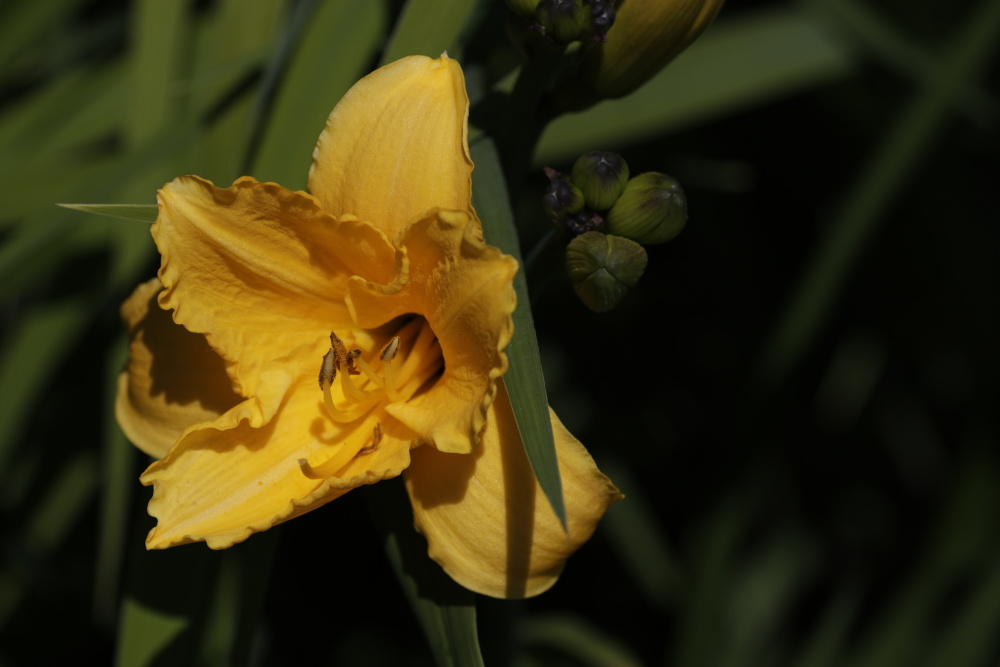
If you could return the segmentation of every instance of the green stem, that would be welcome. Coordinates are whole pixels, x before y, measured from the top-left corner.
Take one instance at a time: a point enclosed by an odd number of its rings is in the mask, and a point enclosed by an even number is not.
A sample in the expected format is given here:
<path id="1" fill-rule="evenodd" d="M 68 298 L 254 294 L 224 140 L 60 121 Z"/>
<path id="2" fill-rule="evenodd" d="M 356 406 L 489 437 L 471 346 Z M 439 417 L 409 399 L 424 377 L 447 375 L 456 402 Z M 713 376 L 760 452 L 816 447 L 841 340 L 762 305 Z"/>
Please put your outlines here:
<path id="1" fill-rule="evenodd" d="M 561 59 L 562 50 L 540 47 L 536 48 L 523 66 L 508 100 L 501 124 L 497 131 L 497 145 L 500 150 L 504 176 L 512 201 L 523 181 L 525 175 L 530 168 L 536 145 L 546 122 L 538 113 L 539 104 Z"/>

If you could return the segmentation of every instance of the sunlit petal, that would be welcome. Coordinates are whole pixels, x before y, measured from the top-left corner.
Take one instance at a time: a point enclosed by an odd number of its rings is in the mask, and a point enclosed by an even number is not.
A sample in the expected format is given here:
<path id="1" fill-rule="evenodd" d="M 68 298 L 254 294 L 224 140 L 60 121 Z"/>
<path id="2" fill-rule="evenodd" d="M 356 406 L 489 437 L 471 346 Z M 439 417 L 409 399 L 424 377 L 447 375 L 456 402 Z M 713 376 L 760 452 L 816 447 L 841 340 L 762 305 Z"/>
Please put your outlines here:
<path id="1" fill-rule="evenodd" d="M 599 471 L 587 452 L 550 411 L 568 517 L 568 533 L 564 531 L 536 481 L 523 449 L 506 393 L 503 389 L 493 404 L 480 447 L 471 455 L 446 454 L 427 447 L 414 450 L 412 464 L 404 475 L 413 506 L 415 524 L 428 540 L 429 554 L 460 584 L 478 593 L 503 598 L 526 598 L 543 592 L 555 583 L 567 558 L 592 535 L 597 522 L 612 503 L 622 497 L 610 480 Z"/>
<path id="2" fill-rule="evenodd" d="M 405 403 L 395 403 L 386 408 L 390 413 L 415 431 L 430 445 L 443 451 L 467 453 L 474 447 L 486 418 L 486 410 L 495 395 L 497 379 L 506 371 L 507 361 L 503 351 L 514 332 L 511 317 L 516 301 L 511 281 L 518 268 L 516 261 L 481 241 L 478 221 L 464 212 L 434 211 L 430 215 L 410 225 L 397 236 L 397 244 L 407 252 L 407 266 L 398 272 L 402 277 L 387 287 L 356 278 L 350 281 L 348 303 L 359 326 L 368 327 L 406 313 L 421 313 L 437 336 L 444 359 L 444 374 L 429 388 Z"/>
<path id="3" fill-rule="evenodd" d="M 327 503 L 357 486 L 396 476 L 408 465 L 412 433 L 395 422 L 381 424 L 381 436 L 377 448 L 351 457 L 336 475 L 321 479 L 306 477 L 299 462 L 320 463 L 345 446 L 360 451 L 371 444 L 373 426 L 379 415 L 349 424 L 337 424 L 324 417 L 321 395 L 313 378 L 297 378 L 287 370 L 289 364 L 275 363 L 262 372 L 261 393 L 230 410 L 212 424 L 198 426 L 188 431 L 163 459 L 152 464 L 141 478 L 144 484 L 155 486 L 148 510 L 159 522 L 146 539 L 148 548 L 163 548 L 194 541 L 204 541 L 213 549 L 226 548 L 254 534 Z M 319 347 L 295 353 L 320 359 Z"/>
<path id="4" fill-rule="evenodd" d="M 316 147 L 309 176 L 309 189 L 319 200 L 325 210 L 334 215 L 351 214 L 378 225 L 390 238 L 411 219 L 432 207 L 470 211 L 472 164 L 467 145 L 468 98 L 465 90 L 463 73 L 457 62 L 445 56 L 433 60 L 423 56 L 412 56 L 392 63 L 365 77 L 346 94 L 330 115 Z"/>
<path id="5" fill-rule="evenodd" d="M 225 359 L 238 391 L 248 396 L 256 391 L 259 373 L 266 364 L 304 343 L 328 336 L 329 331 L 351 322 L 343 303 L 347 277 L 360 274 L 371 280 L 388 280 L 391 274 L 393 250 L 383 235 L 369 225 L 350 220 L 337 221 L 321 210 L 312 196 L 287 190 L 277 185 L 243 178 L 224 190 L 196 177 L 182 177 L 162 188 L 158 196 L 160 212 L 152 233 L 163 258 L 159 276 L 165 288 L 159 299 L 162 307 L 174 310 L 174 319 L 190 331 L 204 333 L 212 347 Z"/>

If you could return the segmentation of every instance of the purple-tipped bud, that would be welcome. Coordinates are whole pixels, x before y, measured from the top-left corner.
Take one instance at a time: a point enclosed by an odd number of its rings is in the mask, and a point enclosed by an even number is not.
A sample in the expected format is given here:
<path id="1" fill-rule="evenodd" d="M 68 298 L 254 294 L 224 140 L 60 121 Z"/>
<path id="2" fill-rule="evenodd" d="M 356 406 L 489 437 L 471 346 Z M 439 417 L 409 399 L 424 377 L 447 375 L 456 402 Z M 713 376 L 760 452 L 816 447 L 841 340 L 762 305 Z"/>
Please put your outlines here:
<path id="1" fill-rule="evenodd" d="M 584 0 L 584 3 L 590 14 L 587 25 L 587 29 L 589 33 L 588 37 L 595 40 L 605 41 L 607 33 L 614 23 L 616 14 L 612 0 Z"/>
<path id="2" fill-rule="evenodd" d="M 598 211 L 605 211 L 611 208 L 623 191 L 629 178 L 628 165 L 619 154 L 608 152 L 592 152 L 579 157 L 573 166 L 572 177 L 573 182 L 582 191 L 587 206 Z"/>
<path id="3" fill-rule="evenodd" d="M 542 199 L 542 207 L 548 217 L 556 223 L 561 222 L 571 215 L 579 213 L 584 208 L 584 197 L 580 190 L 570 180 L 565 174 L 546 168 L 546 174 L 550 177 L 550 182 Z"/>

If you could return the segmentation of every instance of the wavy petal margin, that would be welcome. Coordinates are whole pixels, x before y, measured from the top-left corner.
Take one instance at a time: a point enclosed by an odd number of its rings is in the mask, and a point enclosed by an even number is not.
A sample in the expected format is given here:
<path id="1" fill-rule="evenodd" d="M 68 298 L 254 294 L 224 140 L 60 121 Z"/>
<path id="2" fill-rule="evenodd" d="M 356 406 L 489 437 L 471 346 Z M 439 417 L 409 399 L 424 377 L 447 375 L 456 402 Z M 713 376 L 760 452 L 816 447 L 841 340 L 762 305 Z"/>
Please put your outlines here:
<path id="1" fill-rule="evenodd" d="M 418 433 L 422 440 L 439 450 L 456 453 L 469 453 L 475 446 L 486 419 L 486 410 L 495 397 L 497 382 L 507 368 L 507 359 L 503 351 L 513 335 L 512 315 L 517 301 L 512 282 L 518 268 L 517 261 L 482 241 L 479 221 L 466 212 L 432 210 L 428 216 L 411 224 L 398 234 L 395 242 L 407 260 L 398 262 L 397 279 L 390 285 L 380 285 L 354 278 L 349 282 L 348 306 L 360 327 L 371 328 L 400 315 L 415 313 L 425 318 L 439 341 L 444 362 L 443 374 L 428 389 L 404 403 L 391 403 L 386 411 Z"/>
<path id="2" fill-rule="evenodd" d="M 159 280 L 155 278 L 140 285 L 124 303 L 120 311 L 129 336 L 129 357 L 126 370 L 120 375 L 115 410 L 117 419 L 126 437 L 145 453 L 155 458 L 161 458 L 187 428 L 199 423 L 212 421 L 244 399 L 232 390 L 223 361 L 209 346 L 204 336 L 191 333 L 172 321 L 170 312 L 162 310 L 157 304 L 157 295 L 163 290 Z"/>
<path id="3" fill-rule="evenodd" d="M 413 505 L 415 526 L 428 540 L 429 555 L 459 584 L 478 593 L 499 598 L 524 598 L 543 593 L 557 581 L 566 559 L 591 536 L 607 507 L 624 496 L 598 468 L 584 447 L 565 428 L 550 409 L 568 516 L 568 532 L 564 531 L 538 485 L 526 457 L 503 384 L 493 404 L 480 447 L 471 455 L 464 456 L 444 453 L 425 447 L 412 451 L 412 464 L 403 475 Z"/>
<path id="4" fill-rule="evenodd" d="M 357 274 L 373 280 L 390 280 L 394 252 L 386 237 L 370 225 L 351 219 L 336 220 L 323 211 L 312 196 L 245 177 L 224 190 L 203 179 L 190 176 L 177 179 L 159 191 L 159 218 L 151 229 L 162 259 L 159 277 L 165 289 L 160 296 L 160 306 L 174 311 L 174 319 L 190 331 L 205 334 L 211 346 L 224 358 L 237 390 L 248 397 L 256 392 L 260 373 L 266 365 L 304 343 L 328 336 L 330 331 L 352 325 L 344 304 L 347 278 Z"/>
<path id="5" fill-rule="evenodd" d="M 319 463 L 345 447 L 362 448 L 371 441 L 374 425 L 384 414 L 378 411 L 351 424 L 335 424 L 325 417 L 315 377 L 296 377 L 288 370 L 302 365 L 288 358 L 272 365 L 262 373 L 261 393 L 230 410 L 214 422 L 189 429 L 163 459 L 150 465 L 141 478 L 142 484 L 155 486 L 147 511 L 159 521 L 147 538 L 147 548 L 163 548 L 203 540 L 212 549 L 225 549 L 259 532 L 330 502 L 355 487 L 399 475 L 410 462 L 409 452 L 414 440 L 412 432 L 393 420 L 382 420 L 379 446 L 369 453 L 355 457 L 334 477 L 315 479 L 305 476 L 298 460 Z M 322 355 L 321 347 L 307 346 L 296 351 L 294 357 L 319 360 Z"/>

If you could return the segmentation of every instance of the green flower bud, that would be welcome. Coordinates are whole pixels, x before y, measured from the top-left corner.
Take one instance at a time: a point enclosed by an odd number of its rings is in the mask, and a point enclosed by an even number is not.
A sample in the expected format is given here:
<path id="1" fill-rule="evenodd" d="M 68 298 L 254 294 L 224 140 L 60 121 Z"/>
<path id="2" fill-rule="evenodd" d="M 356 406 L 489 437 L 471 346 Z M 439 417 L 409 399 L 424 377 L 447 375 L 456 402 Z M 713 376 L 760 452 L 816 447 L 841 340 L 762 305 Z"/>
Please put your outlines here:
<path id="1" fill-rule="evenodd" d="M 647 258 L 645 249 L 637 243 L 625 238 L 590 231 L 573 238 L 568 245 L 566 253 L 566 268 L 578 296 L 588 308 L 596 312 L 605 312 L 618 304 L 628 290 L 636 284 L 646 268 Z"/>
<path id="2" fill-rule="evenodd" d="M 608 213 L 606 219 L 608 232 L 626 237 L 644 244 L 664 243 L 675 237 L 685 226 L 687 218 L 686 198 L 680 185 L 674 178 L 657 172 L 651 172 L 638 175 L 629 181 L 620 197 Z"/>
<path id="3" fill-rule="evenodd" d="M 540 0 L 535 10 L 535 18 L 546 36 L 565 44 L 579 39 L 586 34 L 589 24 L 590 12 L 582 0 Z"/>
<path id="4" fill-rule="evenodd" d="M 548 217 L 555 222 L 561 222 L 569 216 L 579 213 L 585 205 L 583 194 L 570 180 L 568 176 L 551 168 L 545 168 L 545 173 L 549 178 L 550 182 L 542 199 L 542 207 Z"/>
<path id="5" fill-rule="evenodd" d="M 609 210 L 623 191 L 629 178 L 628 165 L 620 155 L 609 152 L 592 152 L 579 157 L 573 166 L 572 177 L 573 182 L 583 193 L 587 206 L 598 211 Z"/>
<path id="6" fill-rule="evenodd" d="M 539 0 L 505 0 L 505 2 L 510 11 L 516 15 L 524 19 L 530 19 L 534 17 L 536 7 L 539 4 Z"/>
<path id="7" fill-rule="evenodd" d="M 723 4 L 723 0 L 631 0 L 620 4 L 612 27 L 607 33 L 605 41 L 589 45 L 580 51 L 581 56 L 575 66 L 568 68 L 554 81 L 551 97 L 562 111 L 576 111 L 585 109 L 602 100 L 623 97 L 638 88 L 655 75 L 705 30 L 714 20 Z"/>

